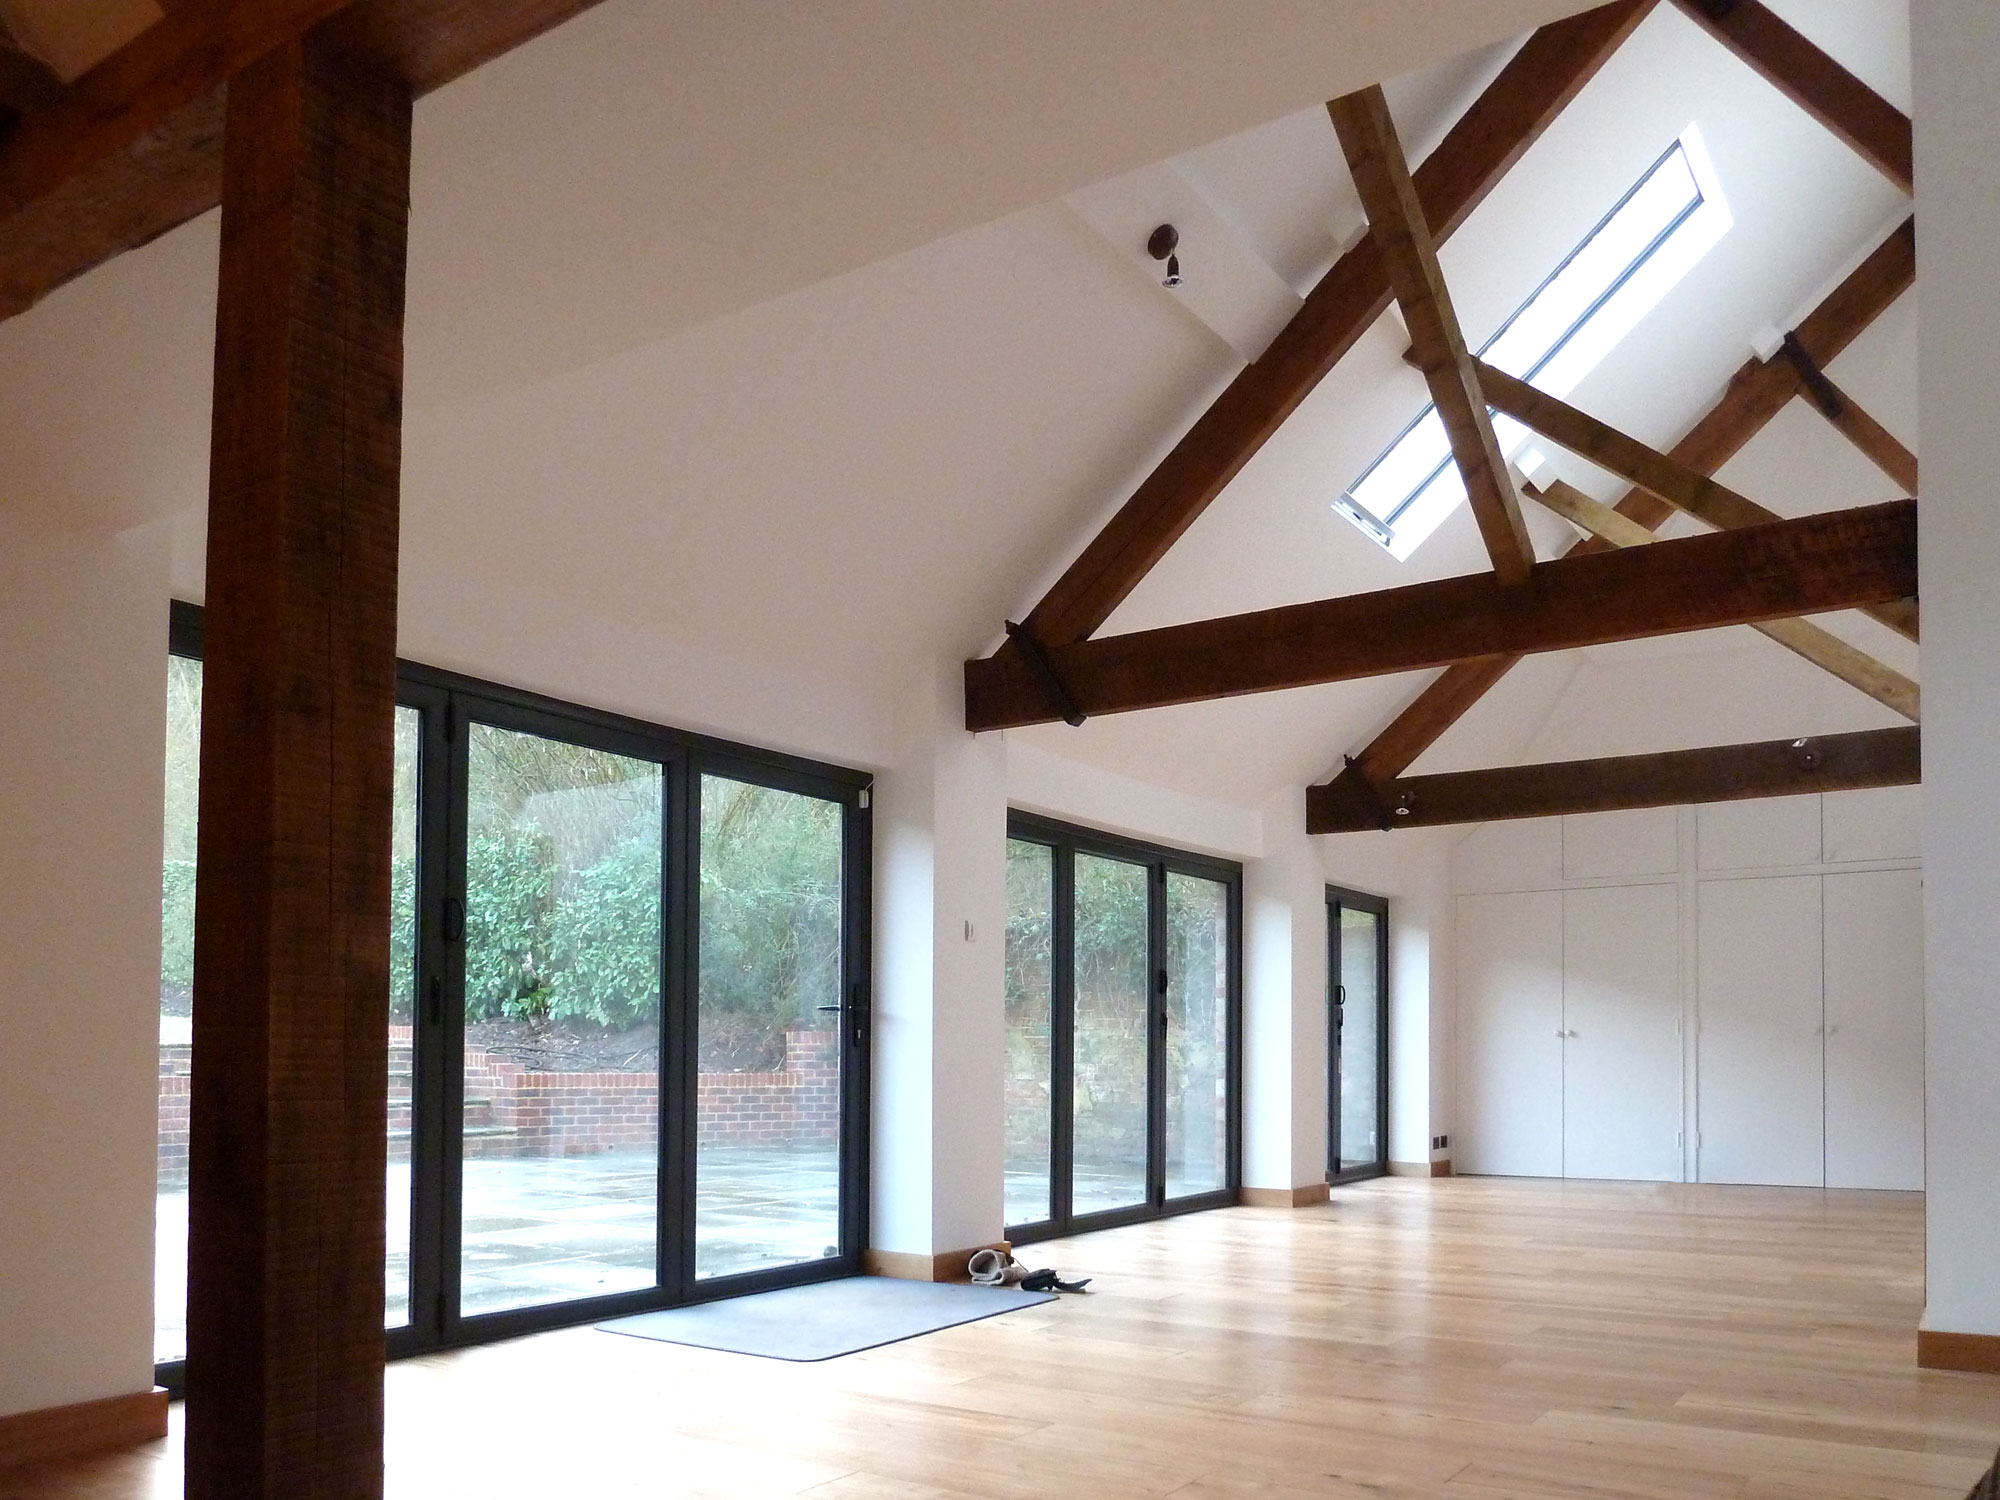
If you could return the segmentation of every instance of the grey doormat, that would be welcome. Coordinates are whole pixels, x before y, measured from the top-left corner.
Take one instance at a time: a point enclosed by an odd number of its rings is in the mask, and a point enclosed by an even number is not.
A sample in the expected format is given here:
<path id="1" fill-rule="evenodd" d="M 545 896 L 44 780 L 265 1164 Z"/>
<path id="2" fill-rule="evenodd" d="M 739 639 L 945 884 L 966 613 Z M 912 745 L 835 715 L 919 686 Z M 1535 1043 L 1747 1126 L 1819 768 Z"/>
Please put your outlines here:
<path id="1" fill-rule="evenodd" d="M 704 1348 L 803 1362 L 823 1360 L 1055 1300 L 1056 1294 L 877 1277 L 856 1277 L 629 1316 L 597 1325 L 602 1331 Z"/>

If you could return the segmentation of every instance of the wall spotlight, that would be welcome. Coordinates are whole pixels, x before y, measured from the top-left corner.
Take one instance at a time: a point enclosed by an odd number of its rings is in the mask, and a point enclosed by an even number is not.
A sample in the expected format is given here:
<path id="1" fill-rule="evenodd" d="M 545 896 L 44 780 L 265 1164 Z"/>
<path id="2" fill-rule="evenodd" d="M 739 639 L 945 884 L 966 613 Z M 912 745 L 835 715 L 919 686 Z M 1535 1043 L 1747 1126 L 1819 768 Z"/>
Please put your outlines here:
<path id="1" fill-rule="evenodd" d="M 1176 252 L 1179 241 L 1178 230 L 1170 223 L 1162 223 L 1151 233 L 1146 248 L 1153 259 L 1165 262 L 1164 286 L 1171 288 L 1179 286 L 1182 280 L 1179 262 Z"/>

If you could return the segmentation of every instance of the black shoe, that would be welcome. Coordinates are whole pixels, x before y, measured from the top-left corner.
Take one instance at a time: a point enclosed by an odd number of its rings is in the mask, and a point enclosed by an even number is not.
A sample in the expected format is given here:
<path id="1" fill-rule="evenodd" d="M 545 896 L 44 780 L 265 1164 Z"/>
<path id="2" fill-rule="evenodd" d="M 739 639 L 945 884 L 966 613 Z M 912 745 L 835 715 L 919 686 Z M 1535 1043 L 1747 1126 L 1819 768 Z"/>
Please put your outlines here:
<path id="1" fill-rule="evenodd" d="M 1038 1292 L 1082 1292 L 1088 1285 L 1090 1278 L 1074 1281 L 1063 1281 L 1052 1268 L 1031 1272 L 1022 1279 L 1019 1285 L 1022 1290 Z"/>

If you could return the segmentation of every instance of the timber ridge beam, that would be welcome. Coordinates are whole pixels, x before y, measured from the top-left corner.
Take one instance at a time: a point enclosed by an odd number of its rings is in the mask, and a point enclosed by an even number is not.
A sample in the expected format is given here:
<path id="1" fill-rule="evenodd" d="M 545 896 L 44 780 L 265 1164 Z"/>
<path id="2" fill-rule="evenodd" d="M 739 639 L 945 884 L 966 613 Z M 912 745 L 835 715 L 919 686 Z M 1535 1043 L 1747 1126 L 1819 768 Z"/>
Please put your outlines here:
<path id="1" fill-rule="evenodd" d="M 1337 260 L 1261 356 L 1243 369 L 1049 589 L 1024 622 L 1046 647 L 1063 647 L 1090 637 L 1391 303 L 1389 285 L 1372 237 L 1365 237 Z M 1432 237 L 1443 243 L 1644 19 L 1655 0 L 1620 0 L 1537 29 L 1412 176 Z"/>
<path id="2" fill-rule="evenodd" d="M 1454 663 L 1437 676 L 1352 760 L 1359 772 L 1382 782 L 1400 775 L 1507 674 L 1519 656 L 1490 653 Z M 1894 229 L 1797 327 L 1798 340 L 1822 365 L 1840 353 L 1914 284 L 1916 267 L 1914 218 Z M 1802 391 L 1797 368 L 1779 353 L 1766 361 L 1753 356 L 1734 374 L 1719 400 L 1669 451 L 1669 457 L 1697 473 L 1712 474 L 1737 453 Z M 1672 506 L 1635 486 L 1613 508 L 1650 529 L 1657 529 L 1675 512 Z M 1603 544 L 1584 538 L 1567 555 L 1588 555 Z M 1889 607 L 1906 609 L 1914 630 L 1915 605 Z"/>
<path id="3" fill-rule="evenodd" d="M 1525 654 L 1856 607 L 1912 595 L 1917 587 L 1916 503 L 1909 500 L 1539 563 L 1526 583 L 1506 586 L 1489 573 L 1049 647 L 1050 661 L 1081 713 L 1113 713 L 1439 666 L 1485 653 Z M 965 664 L 966 728 L 977 731 L 1048 722 L 1056 717 L 1039 678 L 1016 656 L 998 653 Z"/>
<path id="4" fill-rule="evenodd" d="M 1920 730 L 1912 726 L 1819 737 L 1394 779 L 1379 787 L 1350 768 L 1330 783 L 1308 789 L 1307 832 L 1324 834 L 1461 824 L 1915 784 L 1921 780 Z"/>

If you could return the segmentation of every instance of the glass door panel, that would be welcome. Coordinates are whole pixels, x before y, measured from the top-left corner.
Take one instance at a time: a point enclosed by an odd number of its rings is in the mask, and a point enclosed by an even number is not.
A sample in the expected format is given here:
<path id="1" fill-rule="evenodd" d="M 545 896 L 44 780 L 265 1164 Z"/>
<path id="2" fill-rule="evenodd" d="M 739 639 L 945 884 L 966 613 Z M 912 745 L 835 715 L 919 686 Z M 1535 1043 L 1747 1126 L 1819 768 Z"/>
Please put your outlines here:
<path id="1" fill-rule="evenodd" d="M 187 1180 L 192 1041 L 193 956 L 203 665 L 198 658 L 169 654 L 167 680 L 156 1202 L 154 1362 L 167 1363 L 185 1358 L 188 1209 Z M 389 1162 L 386 1174 L 385 1328 L 408 1323 L 412 1205 L 410 1165 L 411 1022 L 415 977 L 416 922 L 414 876 L 417 837 L 417 772 L 421 714 L 401 705 L 395 711 L 394 746 L 389 1057 Z"/>
<path id="2" fill-rule="evenodd" d="M 662 957 L 663 773 L 660 764 L 528 733 L 473 723 L 468 740 L 464 923 L 464 1016 L 459 1310 L 463 1316 L 651 1287 L 657 1283 L 658 1083 Z"/>
<path id="3" fill-rule="evenodd" d="M 828 799 L 706 774 L 700 780 L 695 1275 L 704 1278 L 791 1265 L 840 1255 L 843 993 L 842 806 Z"/>
<path id="4" fill-rule="evenodd" d="M 1167 976 L 1165 1197 L 1173 1199 L 1221 1189 L 1228 1183 L 1228 1074 L 1229 890 L 1222 882 L 1170 871 L 1166 875 Z"/>
<path id="5" fill-rule="evenodd" d="M 192 1028 L 193 953 L 202 666 L 198 659 L 170 654 L 167 664 L 167 694 L 157 1137 L 154 1361 L 162 1363 L 184 1359 L 188 1236 L 187 1167 Z"/>
<path id="6" fill-rule="evenodd" d="M 1042 1223 L 1052 1217 L 1051 1175 L 1054 1104 L 1053 1071 L 1054 971 L 1054 847 L 1010 838 L 1007 865 L 1008 921 L 1005 943 L 1006 1080 L 1004 1223 L 1009 1225 Z"/>
<path id="7" fill-rule="evenodd" d="M 1074 860 L 1074 1023 L 1072 1186 L 1071 1213 L 1076 1216 L 1145 1204 L 1148 1200 L 1149 1074 L 1149 870 L 1142 866 L 1079 852 Z"/>
<path id="8" fill-rule="evenodd" d="M 1333 1019 L 1335 1052 L 1332 1175 L 1349 1176 L 1387 1168 L 1383 1137 L 1386 975 L 1385 970 L 1386 911 L 1365 908 L 1343 902 L 1333 905 L 1337 965 Z"/>
<path id="9" fill-rule="evenodd" d="M 414 1035 L 417 962 L 417 867 L 421 712 L 401 705 L 395 711 L 391 873 L 390 1015 L 388 1033 L 388 1162 L 386 1178 L 386 1253 L 385 1328 L 400 1328 L 409 1322 L 413 1199 L 411 1163 L 415 1090 Z"/>

